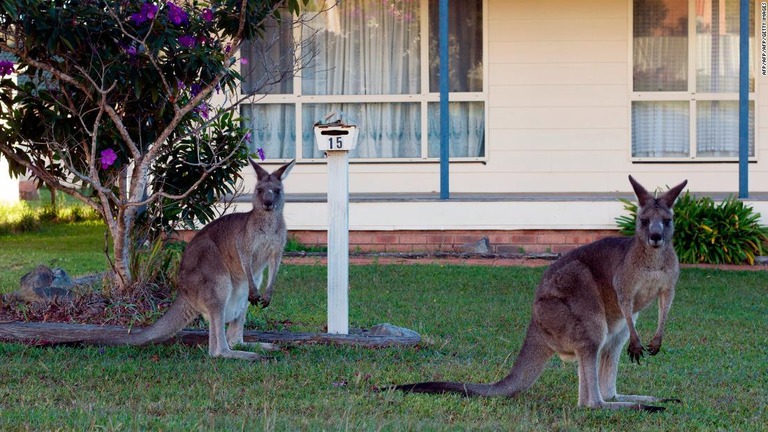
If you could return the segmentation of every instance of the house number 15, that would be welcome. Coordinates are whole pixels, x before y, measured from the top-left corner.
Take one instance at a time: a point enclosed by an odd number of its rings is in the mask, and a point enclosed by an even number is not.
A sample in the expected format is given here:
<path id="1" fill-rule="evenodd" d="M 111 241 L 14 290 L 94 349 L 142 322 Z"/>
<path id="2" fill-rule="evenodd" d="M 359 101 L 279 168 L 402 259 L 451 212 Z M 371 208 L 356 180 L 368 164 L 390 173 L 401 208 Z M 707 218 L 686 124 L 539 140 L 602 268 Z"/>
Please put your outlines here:
<path id="1" fill-rule="evenodd" d="M 329 144 L 329 149 L 333 150 L 334 149 L 342 149 L 343 145 L 343 141 L 341 136 L 337 136 L 334 141 L 334 137 L 330 137 L 328 138 Z"/>

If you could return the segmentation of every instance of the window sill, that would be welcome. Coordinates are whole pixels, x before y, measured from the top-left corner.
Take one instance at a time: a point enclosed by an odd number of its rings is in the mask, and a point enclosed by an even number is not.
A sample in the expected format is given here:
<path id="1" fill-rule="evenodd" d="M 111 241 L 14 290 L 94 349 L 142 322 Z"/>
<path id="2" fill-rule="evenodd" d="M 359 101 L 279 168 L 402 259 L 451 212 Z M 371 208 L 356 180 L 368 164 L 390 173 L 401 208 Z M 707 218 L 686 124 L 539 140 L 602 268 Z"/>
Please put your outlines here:
<path id="1" fill-rule="evenodd" d="M 690 157 L 688 158 L 632 158 L 630 162 L 642 164 L 655 163 L 667 164 L 670 163 L 717 164 L 727 163 L 732 164 L 739 163 L 739 158 L 735 157 L 731 158 L 698 158 Z M 750 157 L 748 160 L 749 163 L 757 163 L 759 160 L 755 157 Z"/>

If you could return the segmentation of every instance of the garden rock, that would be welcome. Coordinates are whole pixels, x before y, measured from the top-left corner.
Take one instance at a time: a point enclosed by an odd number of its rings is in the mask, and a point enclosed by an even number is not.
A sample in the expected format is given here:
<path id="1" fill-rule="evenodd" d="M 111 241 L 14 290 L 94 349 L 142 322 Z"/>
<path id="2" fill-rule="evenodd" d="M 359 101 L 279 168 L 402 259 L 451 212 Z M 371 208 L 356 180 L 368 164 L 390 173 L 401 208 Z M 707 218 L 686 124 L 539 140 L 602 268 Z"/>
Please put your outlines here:
<path id="1" fill-rule="evenodd" d="M 486 254 L 490 253 L 490 243 L 488 237 L 484 237 L 474 242 L 468 243 L 462 245 L 462 250 L 464 253 L 477 254 Z"/>
<path id="2" fill-rule="evenodd" d="M 52 269 L 44 265 L 39 265 L 35 269 L 21 277 L 20 282 L 20 289 L 14 293 L 17 298 L 23 301 L 30 302 L 37 302 L 51 300 L 55 298 L 69 300 L 72 294 L 71 291 L 74 286 L 73 281 L 63 269 L 59 268 Z"/>
<path id="3" fill-rule="evenodd" d="M 414 331 L 406 328 L 399 327 L 389 323 L 384 323 L 382 324 L 378 324 L 371 327 L 367 334 L 370 336 L 380 336 L 404 338 L 420 338 L 420 335 Z"/>

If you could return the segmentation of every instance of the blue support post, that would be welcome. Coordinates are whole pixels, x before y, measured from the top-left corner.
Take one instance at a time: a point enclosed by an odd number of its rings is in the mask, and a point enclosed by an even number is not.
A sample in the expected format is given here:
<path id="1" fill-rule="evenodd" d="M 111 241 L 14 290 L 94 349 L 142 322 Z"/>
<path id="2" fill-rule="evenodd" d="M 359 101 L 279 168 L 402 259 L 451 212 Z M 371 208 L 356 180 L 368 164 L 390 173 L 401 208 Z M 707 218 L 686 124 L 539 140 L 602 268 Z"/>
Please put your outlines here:
<path id="1" fill-rule="evenodd" d="M 439 66 L 440 120 L 440 199 L 446 200 L 450 198 L 449 185 L 449 108 L 448 104 L 449 84 L 448 34 L 448 0 L 439 0 Z"/>
<path id="2" fill-rule="evenodd" d="M 749 6 L 750 0 L 740 0 L 740 11 L 739 78 L 739 198 L 749 198 L 748 183 L 749 139 L 749 28 Z"/>

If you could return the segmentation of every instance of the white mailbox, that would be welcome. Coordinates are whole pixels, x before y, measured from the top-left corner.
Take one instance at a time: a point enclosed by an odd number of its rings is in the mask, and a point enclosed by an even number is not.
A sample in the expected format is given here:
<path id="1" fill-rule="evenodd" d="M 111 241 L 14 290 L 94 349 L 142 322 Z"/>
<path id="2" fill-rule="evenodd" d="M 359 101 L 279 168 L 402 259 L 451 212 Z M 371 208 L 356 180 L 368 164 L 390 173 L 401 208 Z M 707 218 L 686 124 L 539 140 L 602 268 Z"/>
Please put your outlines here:
<path id="1" fill-rule="evenodd" d="M 337 334 L 349 334 L 349 271 L 349 198 L 349 151 L 355 149 L 358 136 L 358 128 L 354 125 L 346 125 L 339 120 L 331 123 L 316 123 L 314 127 L 316 143 L 320 151 L 325 152 L 328 168 L 328 188 L 327 199 L 329 210 L 328 249 L 328 333 Z"/>
<path id="2" fill-rule="evenodd" d="M 327 124 L 316 124 L 314 128 L 317 147 L 321 151 L 349 151 L 356 148 L 358 135 L 358 128 L 354 125 L 348 125 L 338 122 Z"/>

